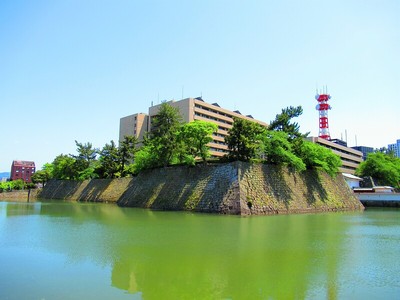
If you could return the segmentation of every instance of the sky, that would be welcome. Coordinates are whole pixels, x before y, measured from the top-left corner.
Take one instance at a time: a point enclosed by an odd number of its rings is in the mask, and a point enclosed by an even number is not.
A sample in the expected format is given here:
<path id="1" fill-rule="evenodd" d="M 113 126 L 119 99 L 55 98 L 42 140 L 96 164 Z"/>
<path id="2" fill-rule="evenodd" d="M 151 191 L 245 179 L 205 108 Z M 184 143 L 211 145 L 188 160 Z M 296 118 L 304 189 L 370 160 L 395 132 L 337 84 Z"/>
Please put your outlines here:
<path id="1" fill-rule="evenodd" d="M 169 1 L 75 0 L 43 1 L 1 0 L 0 5 L 0 117 L 2 128 L 2 137 L 0 141 L 0 173 L 9 171 L 13 160 L 35 160 L 37 170 L 60 154 L 76 154 L 75 140 L 82 143 L 91 142 L 94 147 L 101 148 L 112 140 L 118 141 L 120 118 L 139 112 L 147 113 L 149 105 L 168 100 L 202 96 L 205 101 L 232 110 L 238 110 L 268 123 L 284 108 L 291 106 L 302 106 L 304 113 L 293 121 L 299 122 L 301 132 L 310 132 L 310 136 L 317 136 L 319 129 L 316 93 L 326 87 L 330 96 L 329 127 L 331 137 L 347 140 L 349 146 L 386 147 L 400 138 L 400 0 L 349 0 L 257 1 L 213 0 Z"/>

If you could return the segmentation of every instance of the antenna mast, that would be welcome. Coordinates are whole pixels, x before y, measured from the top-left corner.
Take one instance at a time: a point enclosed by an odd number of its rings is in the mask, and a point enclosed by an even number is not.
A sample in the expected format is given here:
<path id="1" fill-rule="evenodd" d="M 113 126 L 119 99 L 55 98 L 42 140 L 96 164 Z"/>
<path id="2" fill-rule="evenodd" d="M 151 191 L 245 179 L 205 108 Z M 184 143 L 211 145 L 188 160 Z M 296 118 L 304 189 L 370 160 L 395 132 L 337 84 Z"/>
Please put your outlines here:
<path id="1" fill-rule="evenodd" d="M 331 96 L 323 91 L 323 93 L 321 94 L 316 94 L 315 98 L 318 102 L 318 103 L 315 109 L 319 111 L 319 137 L 324 139 L 329 140 L 331 139 L 329 131 L 328 116 L 328 112 L 331 108 L 332 107 L 328 104 L 328 100 L 332 97 Z M 327 86 L 326 89 L 327 91 Z"/>

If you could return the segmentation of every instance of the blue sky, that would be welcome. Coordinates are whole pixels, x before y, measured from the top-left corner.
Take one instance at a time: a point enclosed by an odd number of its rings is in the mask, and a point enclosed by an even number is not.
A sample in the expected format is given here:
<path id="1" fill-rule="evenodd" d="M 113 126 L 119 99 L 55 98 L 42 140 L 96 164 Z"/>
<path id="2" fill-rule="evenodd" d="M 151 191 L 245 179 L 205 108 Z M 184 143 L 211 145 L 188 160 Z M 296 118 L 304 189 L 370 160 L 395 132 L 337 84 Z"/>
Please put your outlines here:
<path id="1" fill-rule="evenodd" d="M 118 141 L 119 118 L 138 112 L 146 112 L 152 101 L 156 105 L 159 101 L 201 96 L 208 102 L 217 102 L 226 109 L 237 110 L 266 122 L 272 121 L 282 108 L 301 105 L 305 111 L 298 120 L 302 132 L 310 132 L 314 136 L 318 135 L 318 116 L 315 97 L 316 88 L 327 86 L 332 97 L 330 101 L 329 124 L 332 138 L 347 138 L 349 146 L 360 145 L 381 147 L 400 139 L 400 95 L 400 0 L 275 1 L 106 1 L 96 0 L 36 1 L 2 0 L 0 6 L 0 92 L 2 135 L 0 146 L 0 171 L 9 171 L 13 159 L 35 161 L 38 169 L 61 153 L 76 153 L 75 141 L 92 143 L 99 148 L 111 140 Z"/>

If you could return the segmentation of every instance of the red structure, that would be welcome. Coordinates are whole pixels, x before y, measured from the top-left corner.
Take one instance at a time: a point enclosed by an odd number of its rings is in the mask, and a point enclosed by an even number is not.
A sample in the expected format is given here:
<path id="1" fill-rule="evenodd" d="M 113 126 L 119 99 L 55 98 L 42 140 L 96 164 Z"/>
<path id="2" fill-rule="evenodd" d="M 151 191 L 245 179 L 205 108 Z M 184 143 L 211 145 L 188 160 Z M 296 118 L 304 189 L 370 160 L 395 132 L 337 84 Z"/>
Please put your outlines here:
<path id="1" fill-rule="evenodd" d="M 327 102 L 332 97 L 328 94 L 318 94 L 314 97 L 318 102 L 318 103 L 315 109 L 319 111 L 319 137 L 324 139 L 329 140 L 331 139 L 329 131 L 328 116 L 328 112 L 331 108 L 331 107 Z"/>
<path id="2" fill-rule="evenodd" d="M 12 180 L 16 180 L 20 179 L 24 181 L 30 183 L 31 181 L 31 177 L 35 172 L 35 163 L 32 161 L 20 161 L 14 160 L 12 164 L 11 169 L 10 179 Z"/>

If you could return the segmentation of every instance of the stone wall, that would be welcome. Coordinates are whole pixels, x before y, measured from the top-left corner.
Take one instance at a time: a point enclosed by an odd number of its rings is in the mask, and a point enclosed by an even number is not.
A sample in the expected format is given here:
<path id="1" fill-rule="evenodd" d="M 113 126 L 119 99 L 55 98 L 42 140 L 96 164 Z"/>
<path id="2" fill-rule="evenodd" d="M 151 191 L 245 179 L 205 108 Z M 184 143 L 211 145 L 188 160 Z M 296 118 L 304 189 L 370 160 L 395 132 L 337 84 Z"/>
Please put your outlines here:
<path id="1" fill-rule="evenodd" d="M 29 197 L 29 201 L 34 201 L 37 197 L 38 192 L 39 194 L 39 189 L 30 189 L 32 190 L 24 189 L 26 190 L 21 190 L 8 192 L 4 191 L 0 193 L 0 201 L 28 201 L 28 195 Z"/>
<path id="2" fill-rule="evenodd" d="M 299 174 L 282 167 L 260 164 L 253 164 L 241 162 L 191 167 L 184 166 L 154 169 L 145 171 L 132 178 L 94 180 L 81 182 L 67 181 L 51 181 L 44 188 L 39 197 L 46 199 L 60 199 L 82 201 L 116 202 L 121 206 L 139 207 L 166 210 L 187 210 L 228 214 L 252 215 L 286 213 L 290 213 L 363 209 L 362 205 L 350 189 L 341 175 L 333 178 L 324 173 L 310 170 Z"/>

